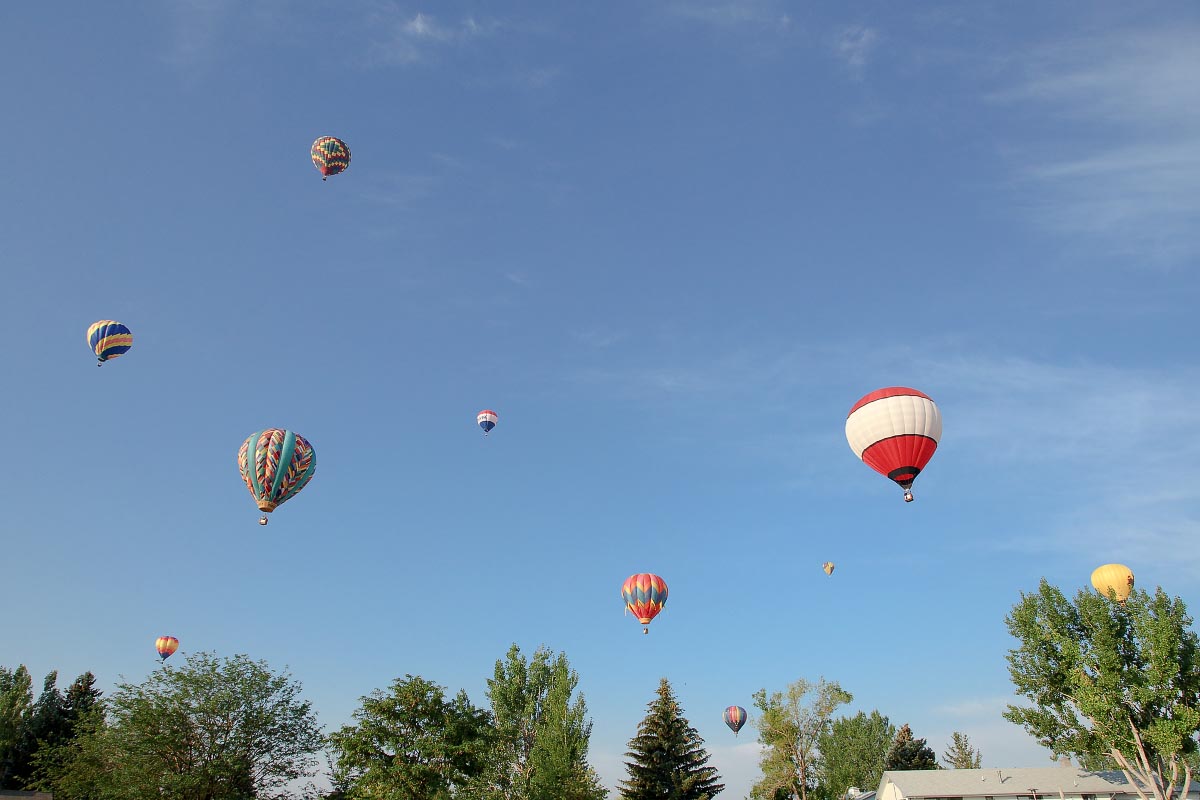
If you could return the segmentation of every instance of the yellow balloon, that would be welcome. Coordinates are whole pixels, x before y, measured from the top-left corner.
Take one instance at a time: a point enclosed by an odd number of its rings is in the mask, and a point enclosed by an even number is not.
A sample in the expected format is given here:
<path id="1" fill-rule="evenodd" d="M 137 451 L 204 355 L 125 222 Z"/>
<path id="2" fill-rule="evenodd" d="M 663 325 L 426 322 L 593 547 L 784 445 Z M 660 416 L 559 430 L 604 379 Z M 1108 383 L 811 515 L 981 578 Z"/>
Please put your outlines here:
<path id="1" fill-rule="evenodd" d="M 821 565 L 823 569 L 827 575 L 832 575 L 834 570 L 835 566 L 833 562 L 825 562 Z"/>
<path id="2" fill-rule="evenodd" d="M 1114 593 L 1118 601 L 1123 602 L 1128 598 L 1134 586 L 1134 574 L 1127 566 L 1120 564 L 1106 564 L 1095 569 L 1091 576 L 1091 582 L 1094 588 L 1103 595 L 1108 596 L 1110 591 Z"/>

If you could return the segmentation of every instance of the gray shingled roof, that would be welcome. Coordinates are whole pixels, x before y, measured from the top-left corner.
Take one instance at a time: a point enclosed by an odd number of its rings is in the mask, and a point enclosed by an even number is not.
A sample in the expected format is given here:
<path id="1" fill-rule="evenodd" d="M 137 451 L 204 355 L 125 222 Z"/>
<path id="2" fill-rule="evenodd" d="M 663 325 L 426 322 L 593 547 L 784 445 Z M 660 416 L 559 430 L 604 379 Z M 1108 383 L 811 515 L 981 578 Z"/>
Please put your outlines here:
<path id="1" fill-rule="evenodd" d="M 880 793 L 889 781 L 897 786 L 906 798 L 989 796 L 997 797 L 1032 794 L 1031 788 L 1039 794 L 1059 795 L 1060 789 L 1065 794 L 1094 794 L 1107 796 L 1135 792 L 1121 772 L 1090 772 L 1071 767 L 1054 766 L 1038 768 L 886 771 L 881 781 Z"/>

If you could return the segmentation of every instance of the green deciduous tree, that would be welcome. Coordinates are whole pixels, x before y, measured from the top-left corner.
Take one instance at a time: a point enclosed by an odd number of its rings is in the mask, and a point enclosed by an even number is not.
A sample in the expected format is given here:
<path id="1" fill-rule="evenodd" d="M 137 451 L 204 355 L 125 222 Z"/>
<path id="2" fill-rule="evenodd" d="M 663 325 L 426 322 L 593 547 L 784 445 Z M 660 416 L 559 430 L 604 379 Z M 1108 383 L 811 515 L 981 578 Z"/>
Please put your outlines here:
<path id="1" fill-rule="evenodd" d="M 503 659 L 496 662 L 493 678 L 487 680 L 497 742 L 486 784 L 480 791 L 481 796 L 503 798 L 507 800 L 604 800 L 608 794 L 586 762 L 591 729 L 584 697 L 571 698 L 579 681 L 563 653 L 554 656 L 544 647 L 539 647 L 530 659 L 525 658 L 515 643 Z"/>
<path id="2" fill-rule="evenodd" d="M 196 653 L 181 667 L 162 667 L 140 684 L 121 683 L 107 703 L 107 718 L 95 705 L 77 719 L 81 730 L 60 773 L 49 778 L 56 798 L 103 798 L 107 800 L 137 800 L 170 797 L 186 800 L 267 800 L 292 796 L 286 785 L 313 772 L 316 756 L 324 741 L 309 703 L 300 699 L 300 685 L 241 654 L 224 660 L 208 653 Z M 80 686 L 76 698 L 88 695 L 87 686 Z"/>
<path id="3" fill-rule="evenodd" d="M 335 761 L 334 780 L 345 798 L 379 800 L 448 800 L 452 798 L 474 796 L 472 786 L 483 778 L 496 745 L 489 712 L 473 707 L 464 691 L 447 701 L 443 688 L 418 676 L 407 675 L 394 681 L 388 693 L 378 690 L 362 699 L 362 706 L 354 714 L 355 724 L 345 726 L 329 737 Z"/>
<path id="4" fill-rule="evenodd" d="M 897 731 L 887 718 L 874 709 L 869 716 L 861 711 L 852 717 L 842 717 L 831 721 L 830 727 L 819 736 L 818 751 L 820 758 L 820 782 L 829 797 L 843 797 L 850 786 L 867 790 L 876 788 L 881 780 L 887 755 Z"/>
<path id="5" fill-rule="evenodd" d="M 818 755 L 818 742 L 830 727 L 832 715 L 837 708 L 853 699 L 838 683 L 825 681 L 822 677 L 816 684 L 802 678 L 788 686 L 787 691 L 768 694 L 764 688 L 754 694 L 754 703 L 761 713 L 758 721 L 759 741 L 765 747 L 760 761 L 763 777 L 752 789 L 752 797 L 767 800 L 796 797 L 806 800 L 816 785 L 819 772 Z"/>
<path id="6" fill-rule="evenodd" d="M 21 789 L 28 772 L 31 753 L 28 748 L 27 730 L 33 707 L 32 682 L 31 675 L 23 664 L 12 670 L 0 666 L 0 789 Z"/>
<path id="7" fill-rule="evenodd" d="M 1010 673 L 1017 692 L 1032 702 L 1032 706 L 1009 705 L 1004 717 L 1020 725 L 1056 755 L 1074 755 L 1085 765 L 1111 761 L 1117 765 L 1144 800 L 1151 794 L 1158 800 L 1188 796 L 1200 723 L 1200 662 L 1197 658 L 1198 641 L 1184 603 L 1159 589 L 1152 595 L 1135 589 L 1124 603 L 1081 589 L 1072 603 L 1056 588 L 1043 579 L 1036 594 L 1023 594 L 1006 621 L 1019 646 L 1008 654 Z"/>
<path id="8" fill-rule="evenodd" d="M 981 755 L 979 751 L 971 746 L 969 739 L 966 734 L 954 730 L 950 744 L 942 759 L 944 764 L 950 769 L 979 769 L 981 765 Z"/>
<path id="9" fill-rule="evenodd" d="M 935 753 L 924 738 L 915 738 L 908 724 L 904 724 L 897 733 L 885 761 L 885 770 L 925 770 L 938 769 L 937 758 Z"/>
<path id="10" fill-rule="evenodd" d="M 101 711 L 101 692 L 95 688 L 95 676 L 88 672 L 77 678 L 63 696 L 51 683 L 56 673 L 48 677 L 46 689 L 35 705 L 32 725 L 38 745 L 33 757 L 32 776 L 26 782 L 25 789 L 52 790 L 55 776 L 62 774 L 72 754 L 72 744 L 84 728 L 84 720 Z"/>
<path id="11" fill-rule="evenodd" d="M 716 769 L 706 765 L 710 757 L 704 747 L 704 741 L 684 716 L 667 679 L 662 678 L 656 699 L 649 704 L 647 713 L 639 725 L 638 733 L 629 743 L 630 750 L 626 754 L 630 760 L 626 762 L 627 779 L 620 783 L 621 796 L 626 800 L 711 800 L 724 789 Z"/>

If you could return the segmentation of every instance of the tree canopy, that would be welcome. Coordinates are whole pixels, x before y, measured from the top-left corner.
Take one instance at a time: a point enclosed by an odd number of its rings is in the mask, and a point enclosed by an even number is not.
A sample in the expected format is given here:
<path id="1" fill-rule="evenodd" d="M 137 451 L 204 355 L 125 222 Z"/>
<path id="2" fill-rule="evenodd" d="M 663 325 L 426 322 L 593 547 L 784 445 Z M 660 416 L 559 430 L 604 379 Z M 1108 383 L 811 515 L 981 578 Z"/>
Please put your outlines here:
<path id="1" fill-rule="evenodd" d="M 818 751 L 820 755 L 820 781 L 827 797 L 843 797 L 851 786 L 870 791 L 879 785 L 888 753 L 897 731 L 887 718 L 874 709 L 869 715 L 861 711 L 853 716 L 834 719 L 827 730 L 819 736 Z"/>
<path id="2" fill-rule="evenodd" d="M 464 691 L 448 700 L 442 687 L 412 674 L 394 680 L 388 692 L 377 690 L 361 699 L 361 707 L 354 712 L 354 724 L 346 725 L 329 737 L 334 760 L 334 780 L 346 799 L 405 800 L 412 798 L 443 800 L 470 794 L 463 791 L 483 777 L 495 740 L 489 712 L 474 707 Z"/>
<path id="3" fill-rule="evenodd" d="M 634 738 L 630 740 L 626 764 L 627 778 L 620 783 L 621 796 L 626 800 L 711 800 L 724 790 L 716 769 L 706 765 L 710 757 L 698 732 L 686 719 L 667 679 L 662 678 L 656 698 L 651 702 Z"/>
<path id="4" fill-rule="evenodd" d="M 503 660 L 497 660 L 493 677 L 487 681 L 497 739 L 491 779 L 481 794 L 512 800 L 604 800 L 608 794 L 586 762 L 591 729 L 584 697 L 574 694 L 579 675 L 571 668 L 564 652 L 554 656 L 544 647 L 539 647 L 529 660 L 514 643 Z"/>
<path id="5" fill-rule="evenodd" d="M 1153 595 L 1135 589 L 1124 602 L 1085 589 L 1078 592 L 1073 603 L 1043 578 L 1036 593 L 1023 594 L 1006 621 L 1019 645 L 1008 653 L 1010 674 L 1017 692 L 1033 705 L 1010 705 L 1004 716 L 1022 727 L 1056 755 L 1073 755 L 1086 765 L 1102 761 L 1116 763 L 1144 800 L 1152 793 L 1157 800 L 1187 797 L 1200 727 L 1200 662 L 1197 658 L 1198 639 L 1183 601 L 1157 589 Z"/>
<path id="6" fill-rule="evenodd" d="M 139 800 L 166 796 L 190 800 L 244 800 L 247 796 L 267 800 L 293 796 L 287 785 L 315 773 L 316 755 L 325 742 L 309 702 L 300 699 L 301 686 L 287 675 L 273 673 L 266 664 L 243 655 L 222 659 L 204 652 L 193 654 L 182 667 L 161 666 L 140 684 L 121 683 L 107 702 L 107 715 L 97 708 L 79 719 L 83 728 L 57 772 L 47 778 L 57 799 L 100 798 L 107 800 Z"/>
<path id="7" fill-rule="evenodd" d="M 764 688 L 754 694 L 754 703 L 761 713 L 758 723 L 759 740 L 765 747 L 760 761 L 763 777 L 752 789 L 754 798 L 796 797 L 807 800 L 810 791 L 814 789 L 819 775 L 818 742 L 829 729 L 832 715 L 837 708 L 854 698 L 836 682 L 829 682 L 822 678 L 815 683 L 802 679 L 790 684 L 786 692 L 767 693 Z"/>
<path id="8" fill-rule="evenodd" d="M 971 746 L 969 739 L 966 734 L 954 730 L 951 742 L 942 759 L 944 764 L 950 769 L 977 769 L 981 767 L 981 755 L 979 751 Z"/>
<path id="9" fill-rule="evenodd" d="M 897 733 L 885 761 L 885 770 L 923 770 L 938 769 L 937 758 L 935 753 L 924 738 L 915 738 L 908 724 L 904 724 Z"/>

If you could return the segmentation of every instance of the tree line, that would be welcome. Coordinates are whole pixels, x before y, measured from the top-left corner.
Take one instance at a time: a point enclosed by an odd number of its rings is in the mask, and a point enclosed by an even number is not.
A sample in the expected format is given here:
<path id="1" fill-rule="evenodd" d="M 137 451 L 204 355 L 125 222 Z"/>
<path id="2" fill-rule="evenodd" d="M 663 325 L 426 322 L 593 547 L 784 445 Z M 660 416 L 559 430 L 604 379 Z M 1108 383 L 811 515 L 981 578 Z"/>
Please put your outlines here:
<path id="1" fill-rule="evenodd" d="M 193 654 L 182 666 L 164 665 L 140 683 L 122 682 L 105 698 L 88 671 L 61 692 L 51 671 L 36 699 L 28 669 L 0 667 L 0 789 L 52 791 L 58 800 L 273 800 L 301 796 L 309 800 L 460 800 L 601 800 L 608 795 L 587 759 L 591 725 L 576 674 L 563 654 L 539 647 L 529 658 L 514 644 L 487 679 L 487 705 L 476 706 L 463 690 L 452 696 L 434 682 L 409 674 L 363 697 L 350 723 L 325 736 L 297 681 L 243 655 Z M 1037 592 L 1023 595 L 1005 621 L 1018 644 L 1008 654 L 1009 672 L 1023 704 L 1009 706 L 1003 716 L 1036 738 L 1054 757 L 1074 757 L 1086 769 L 1120 769 L 1142 800 L 1186 798 L 1200 755 L 1200 644 L 1182 600 L 1138 590 L 1121 599 L 1081 590 L 1073 600 L 1043 580 Z M 938 769 L 937 755 L 904 724 L 898 729 L 877 710 L 834 718 L 838 709 L 854 700 L 839 684 L 821 678 L 754 694 L 762 776 L 751 792 L 752 800 L 842 800 L 850 788 L 875 789 L 885 770 Z M 725 787 L 665 677 L 630 743 L 619 793 L 624 800 L 713 800 Z M 965 734 L 956 731 L 942 761 L 947 768 L 978 768 L 982 759 Z M 323 753 L 333 787 L 322 794 L 312 784 Z"/>
<path id="2" fill-rule="evenodd" d="M 939 769 L 937 756 L 924 738 L 916 738 L 907 723 L 898 729 L 877 710 L 834 718 L 834 711 L 854 698 L 838 684 L 822 678 L 815 682 L 802 679 L 790 684 L 785 691 L 768 694 L 764 688 L 754 695 L 754 705 L 758 711 L 757 726 L 763 750 L 760 762 L 762 777 L 751 790 L 753 800 L 837 800 L 847 797 L 850 789 L 873 790 L 878 786 L 885 771 Z M 942 761 L 947 768 L 980 768 L 981 754 L 972 746 L 966 734 L 956 731 Z"/>

